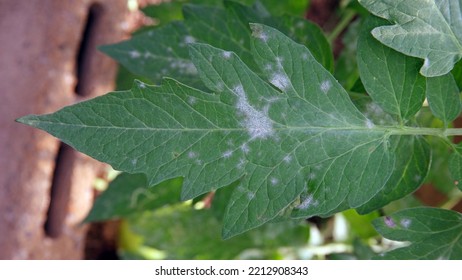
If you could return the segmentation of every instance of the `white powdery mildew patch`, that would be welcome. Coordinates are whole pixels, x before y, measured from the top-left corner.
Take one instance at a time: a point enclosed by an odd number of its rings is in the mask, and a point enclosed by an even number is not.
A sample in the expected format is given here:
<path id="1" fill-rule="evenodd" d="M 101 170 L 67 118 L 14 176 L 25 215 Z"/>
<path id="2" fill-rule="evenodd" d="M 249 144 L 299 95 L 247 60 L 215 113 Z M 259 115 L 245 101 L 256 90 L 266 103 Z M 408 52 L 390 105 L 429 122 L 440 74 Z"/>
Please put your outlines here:
<path id="1" fill-rule="evenodd" d="M 271 120 L 268 116 L 266 112 L 259 111 L 250 105 L 242 85 L 238 85 L 232 90 L 237 96 L 238 98 L 236 106 L 237 110 L 245 116 L 245 120 L 241 123 L 247 130 L 252 139 L 249 140 L 260 139 L 265 139 L 270 136 L 274 135 L 273 125 Z"/>
<path id="2" fill-rule="evenodd" d="M 197 42 L 196 41 L 196 39 L 192 36 L 188 35 L 184 37 L 184 43 L 188 44 L 193 43 Z"/>
<path id="3" fill-rule="evenodd" d="M 240 158 L 239 161 L 239 162 L 236 167 L 239 169 L 243 169 L 246 163 L 246 160 L 244 158 Z"/>
<path id="4" fill-rule="evenodd" d="M 135 159 L 132 159 L 131 162 L 132 166 L 136 166 L 137 162 L 137 161 L 136 157 Z"/>
<path id="5" fill-rule="evenodd" d="M 423 67 L 427 69 L 427 67 L 428 69 L 430 65 L 430 61 L 428 57 L 427 56 L 424 60 L 424 62 Z"/>
<path id="6" fill-rule="evenodd" d="M 412 221 L 409 219 L 405 218 L 400 221 L 401 226 L 407 229 L 411 225 Z"/>
<path id="7" fill-rule="evenodd" d="M 261 40 L 266 43 L 268 41 L 269 37 L 269 35 L 267 33 L 260 29 L 254 29 L 252 33 L 252 36 Z"/>
<path id="8" fill-rule="evenodd" d="M 290 155 L 286 155 L 283 159 L 284 162 L 286 163 L 290 163 L 292 160 L 292 156 Z"/>
<path id="9" fill-rule="evenodd" d="M 241 151 L 245 154 L 248 154 L 250 151 L 250 147 L 249 149 L 248 143 L 243 143 L 240 147 Z"/>
<path id="10" fill-rule="evenodd" d="M 196 104 L 197 100 L 195 97 L 191 96 L 189 96 L 187 101 L 189 105 L 193 105 Z"/>
<path id="11" fill-rule="evenodd" d="M 139 51 L 133 50 L 129 52 L 129 56 L 132 58 L 138 58 L 142 55 L 138 52 Z"/>
<path id="12" fill-rule="evenodd" d="M 326 80 L 322 82 L 320 86 L 321 91 L 325 93 L 326 95 L 330 89 L 331 89 L 332 85 L 330 81 L 328 80 Z"/>
<path id="13" fill-rule="evenodd" d="M 295 208 L 303 210 L 306 209 L 307 209 L 311 206 L 315 206 L 319 203 L 318 202 L 314 200 L 314 198 L 312 194 L 310 194 Z"/>
<path id="14" fill-rule="evenodd" d="M 219 91 L 217 92 L 222 92 L 225 88 L 224 83 L 222 82 L 218 82 L 215 86 L 217 87 L 215 88 Z"/>
<path id="15" fill-rule="evenodd" d="M 270 180 L 271 185 L 275 186 L 276 185 L 280 182 L 279 181 L 277 178 L 271 177 Z"/>
<path id="16" fill-rule="evenodd" d="M 228 139 L 226 142 L 227 145 L 231 147 L 234 147 L 234 141 L 232 139 Z"/>
<path id="17" fill-rule="evenodd" d="M 284 58 L 282 57 L 277 56 L 275 60 L 276 60 L 276 63 L 279 69 L 283 69 L 282 64 L 284 60 Z"/>
<path id="18" fill-rule="evenodd" d="M 369 129 L 371 129 L 375 127 L 374 123 L 369 119 L 367 119 L 365 123 L 366 127 Z"/>
<path id="19" fill-rule="evenodd" d="M 290 85 L 290 81 L 287 76 L 283 73 L 275 73 L 271 76 L 270 83 L 272 84 L 278 88 L 282 91 L 286 90 Z"/>
<path id="20" fill-rule="evenodd" d="M 232 52 L 228 51 L 223 51 L 223 53 L 222 54 L 225 59 L 227 59 L 231 58 Z"/>
<path id="21" fill-rule="evenodd" d="M 232 150 L 229 150 L 225 151 L 222 155 L 223 158 L 229 158 L 233 155 L 233 151 Z"/>
<path id="22" fill-rule="evenodd" d="M 142 83 L 143 82 L 138 82 L 138 87 L 142 89 L 146 88 L 146 84 Z"/>
<path id="23" fill-rule="evenodd" d="M 176 69 L 180 72 L 184 74 L 188 74 L 193 75 L 197 74 L 197 70 L 193 63 L 191 62 L 175 61 L 170 64 L 170 66 L 171 68 Z"/>
<path id="24" fill-rule="evenodd" d="M 197 153 L 196 153 L 193 151 L 189 151 L 188 154 L 188 158 L 191 158 L 192 159 L 197 157 Z"/>

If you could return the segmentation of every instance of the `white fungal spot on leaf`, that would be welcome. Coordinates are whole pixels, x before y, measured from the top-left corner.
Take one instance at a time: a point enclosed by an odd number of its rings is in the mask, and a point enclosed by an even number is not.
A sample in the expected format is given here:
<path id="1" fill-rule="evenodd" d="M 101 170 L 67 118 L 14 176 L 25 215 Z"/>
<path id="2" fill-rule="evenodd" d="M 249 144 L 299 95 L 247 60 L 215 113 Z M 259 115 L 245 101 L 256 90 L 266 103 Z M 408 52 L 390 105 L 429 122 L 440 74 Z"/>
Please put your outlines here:
<path id="1" fill-rule="evenodd" d="M 131 160 L 131 162 L 132 166 L 136 166 L 137 162 L 137 159 L 135 158 Z"/>
<path id="2" fill-rule="evenodd" d="M 282 69 L 283 67 L 282 68 L 282 63 L 284 60 L 284 58 L 282 57 L 277 56 L 276 59 L 276 61 L 278 68 Z"/>
<path id="3" fill-rule="evenodd" d="M 274 134 L 273 126 L 272 122 L 265 111 L 260 111 L 256 109 L 249 104 L 248 100 L 242 85 L 239 85 L 234 88 L 233 92 L 237 95 L 238 98 L 236 106 L 237 110 L 244 115 L 245 119 L 242 124 L 247 130 L 252 140 L 257 139 L 264 139 Z"/>
<path id="4" fill-rule="evenodd" d="M 409 219 L 405 218 L 400 221 L 401 226 L 407 229 L 411 225 L 412 221 Z"/>
<path id="5" fill-rule="evenodd" d="M 302 210 L 307 209 L 311 206 L 316 206 L 318 204 L 316 200 L 315 202 L 313 195 L 311 194 L 309 194 L 309 195 L 305 197 L 301 203 L 295 208 L 300 209 Z"/>
<path id="6" fill-rule="evenodd" d="M 272 177 L 270 179 L 271 184 L 274 186 L 278 184 L 279 182 L 280 181 L 276 178 Z"/>
<path id="7" fill-rule="evenodd" d="M 246 160 L 244 158 L 240 158 L 239 162 L 236 167 L 239 169 L 243 169 L 246 163 Z"/>
<path id="8" fill-rule="evenodd" d="M 367 119 L 365 123 L 366 127 L 369 129 L 375 128 L 374 127 L 375 125 L 374 124 L 370 119 Z"/>
<path id="9" fill-rule="evenodd" d="M 193 75 L 197 74 L 197 70 L 193 63 L 192 62 L 180 61 L 175 61 L 170 64 L 170 68 L 178 70 L 180 73 L 184 74 Z"/>
<path id="10" fill-rule="evenodd" d="M 267 33 L 263 31 L 261 27 L 254 27 L 252 31 L 252 36 L 261 40 L 266 43 L 268 41 L 269 37 Z"/>
<path id="11" fill-rule="evenodd" d="M 225 59 L 227 59 L 231 58 L 232 52 L 228 51 L 223 51 L 223 53 L 222 54 Z"/>
<path id="12" fill-rule="evenodd" d="M 184 37 L 184 43 L 188 44 L 193 43 L 197 42 L 196 41 L 196 39 L 192 36 L 188 35 Z"/>
<path id="13" fill-rule="evenodd" d="M 429 68 L 430 64 L 430 60 L 427 56 L 424 60 L 423 68 L 424 67 L 425 68 Z"/>
<path id="14" fill-rule="evenodd" d="M 244 154 L 248 154 L 250 151 L 250 149 L 247 143 L 243 143 L 240 148 L 241 148 L 241 150 Z"/>
<path id="15" fill-rule="evenodd" d="M 129 56 L 132 58 L 138 58 L 142 55 L 138 52 L 139 51 L 133 50 L 129 52 Z"/>
<path id="16" fill-rule="evenodd" d="M 189 151 L 188 153 L 188 157 L 192 159 L 193 158 L 197 157 L 197 154 L 193 151 Z"/>
<path id="17" fill-rule="evenodd" d="M 327 94 L 330 89 L 331 89 L 332 85 L 330 81 L 328 80 L 326 80 L 322 82 L 320 86 L 321 91 Z"/>
<path id="18" fill-rule="evenodd" d="M 232 156 L 233 152 L 232 150 L 228 150 L 224 152 L 222 156 L 224 158 L 228 158 Z"/>
<path id="19" fill-rule="evenodd" d="M 195 97 L 191 96 L 189 97 L 188 98 L 188 102 L 187 100 L 188 104 L 192 105 L 196 104 L 197 101 Z"/>
<path id="20" fill-rule="evenodd" d="M 271 76 L 270 83 L 272 84 L 278 88 L 282 91 L 284 91 L 288 88 L 290 84 L 290 80 L 288 78 L 284 73 L 275 73 Z"/>
<path id="21" fill-rule="evenodd" d="M 289 163 L 292 161 L 292 156 L 290 155 L 286 155 L 283 159 L 284 162 Z"/>

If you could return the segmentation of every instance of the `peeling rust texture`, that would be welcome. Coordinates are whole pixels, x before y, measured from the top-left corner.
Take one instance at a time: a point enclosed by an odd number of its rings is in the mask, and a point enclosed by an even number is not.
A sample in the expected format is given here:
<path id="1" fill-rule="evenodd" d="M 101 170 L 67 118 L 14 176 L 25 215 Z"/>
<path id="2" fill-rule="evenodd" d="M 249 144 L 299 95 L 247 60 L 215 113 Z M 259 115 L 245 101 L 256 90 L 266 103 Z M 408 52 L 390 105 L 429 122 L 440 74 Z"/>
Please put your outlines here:
<path id="1" fill-rule="evenodd" d="M 2 44 L 0 55 L 0 84 L 3 89 L 0 105 L 0 166 L 0 259 L 82 259 L 87 227 L 80 224 L 90 208 L 93 200 L 92 182 L 103 165 L 65 146 L 61 150 L 59 141 L 47 134 L 15 122 L 16 118 L 29 114 L 40 114 L 49 113 L 80 100 L 97 96 L 113 90 L 116 73 L 116 63 L 96 50 L 96 46 L 120 41 L 128 36 L 122 24 L 132 16 L 127 9 L 125 0 L 100 0 L 96 3 L 88 0 L 33 0 L 29 1 L 0 1 L 0 40 Z"/>

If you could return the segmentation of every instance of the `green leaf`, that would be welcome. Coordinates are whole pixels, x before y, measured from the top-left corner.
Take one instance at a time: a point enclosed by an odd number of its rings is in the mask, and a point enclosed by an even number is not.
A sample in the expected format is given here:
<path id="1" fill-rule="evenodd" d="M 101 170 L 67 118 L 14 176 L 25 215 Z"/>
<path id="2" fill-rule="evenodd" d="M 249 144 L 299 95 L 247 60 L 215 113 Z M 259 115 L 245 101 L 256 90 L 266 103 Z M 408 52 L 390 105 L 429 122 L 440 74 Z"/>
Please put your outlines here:
<path id="1" fill-rule="evenodd" d="M 363 24 L 358 41 L 358 64 L 362 82 L 372 99 L 382 107 L 387 112 L 393 115 L 399 116 L 400 119 L 405 121 L 414 116 L 420 109 L 425 98 L 425 92 L 426 82 L 424 77 L 419 74 L 418 68 L 421 60 L 404 55 L 385 46 L 372 37 L 370 31 L 376 27 L 388 23 L 385 20 L 371 16 L 366 19 Z"/>
<path id="2" fill-rule="evenodd" d="M 458 153 L 452 153 L 449 159 L 449 169 L 451 173 L 451 175 L 455 183 L 460 190 L 462 190 L 462 155 Z"/>
<path id="3" fill-rule="evenodd" d="M 182 199 L 189 199 L 239 181 L 230 198 L 224 219 L 223 237 L 227 238 L 264 224 L 290 208 L 294 217 L 324 216 L 350 208 L 357 208 L 368 202 L 387 186 L 387 182 L 393 174 L 396 158 L 392 148 L 397 141 L 413 140 L 414 136 L 404 136 L 410 128 L 397 128 L 377 126 L 354 106 L 347 93 L 329 72 L 321 66 L 305 46 L 297 44 L 275 29 L 263 25 L 253 24 L 252 55 L 259 67 L 266 70 L 266 77 L 269 82 L 265 82 L 233 53 L 202 44 L 191 44 L 191 56 L 203 82 L 213 93 L 204 93 L 167 78 L 161 86 L 148 86 L 138 81 L 130 91 L 113 93 L 71 106 L 49 115 L 23 117 L 19 121 L 49 132 L 75 148 L 101 161 L 109 163 L 116 169 L 131 173 L 145 173 L 150 186 L 171 178 L 184 177 Z"/>
<path id="4" fill-rule="evenodd" d="M 339 81 L 346 90 L 353 90 L 354 87 L 359 78 L 358 64 L 356 63 L 357 51 L 357 42 L 360 31 L 361 20 L 359 18 L 350 24 L 345 32 L 342 37 L 342 42 L 344 46 L 339 56 L 336 60 L 336 65 L 334 75 Z"/>
<path id="5" fill-rule="evenodd" d="M 293 0 L 289 1 L 271 0 L 260 0 L 260 1 L 268 10 L 271 14 L 276 15 L 290 14 L 292 15 L 303 16 L 307 9 L 308 5 L 308 1 L 306 0 Z"/>
<path id="6" fill-rule="evenodd" d="M 145 77 L 158 84 L 164 76 L 169 75 L 177 77 L 180 82 L 199 87 L 203 84 L 197 79 L 197 71 L 190 60 L 187 45 L 196 41 L 196 38 L 192 37 L 185 26 L 182 22 L 174 22 L 160 28 L 144 32 L 134 36 L 129 40 L 112 45 L 103 46 L 98 49 L 116 60 L 134 74 Z"/>
<path id="7" fill-rule="evenodd" d="M 462 55 L 462 0 L 430 0 L 426 1 L 416 0 L 399 1 L 393 0 L 359 0 L 360 3 L 372 13 L 378 16 L 389 20 L 395 25 L 378 27 L 372 31 L 373 36 L 386 45 L 396 50 L 408 55 L 425 59 L 424 63 L 420 71 L 424 76 L 429 77 L 440 76 L 448 73 L 453 68 L 455 63 L 461 59 Z"/>
<path id="8" fill-rule="evenodd" d="M 457 85 L 452 75 L 450 73 L 443 76 L 430 78 L 427 78 L 427 85 L 426 92 L 427 98 L 430 108 L 432 112 L 435 116 L 443 121 L 446 128 L 450 122 L 457 118 L 460 113 L 462 108 L 460 98 L 459 90 Z"/>
<path id="9" fill-rule="evenodd" d="M 260 71 L 253 61 L 250 51 L 250 36 L 251 32 L 248 26 L 248 22 L 262 22 L 283 30 L 293 38 L 302 43 L 307 44 L 316 57 L 329 69 L 333 69 L 333 60 L 331 51 L 328 43 L 319 27 L 305 20 L 288 16 L 281 18 L 273 18 L 266 12 L 257 7 L 250 8 L 231 1 L 225 1 L 226 8 L 186 4 L 183 8 L 185 22 L 174 22 L 161 27 L 134 36 L 129 40 L 115 44 L 101 47 L 100 49 L 123 65 L 133 73 L 146 77 L 154 83 L 159 84 L 163 77 L 170 76 L 181 82 L 197 88 L 205 89 L 188 54 L 187 45 L 193 42 L 203 42 L 222 49 L 235 52 L 250 68 L 256 72 Z"/>
<path id="10" fill-rule="evenodd" d="M 148 188 L 146 177 L 144 174 L 129 174 L 123 173 L 110 183 L 108 189 L 101 194 L 96 200 L 91 211 L 86 218 L 85 222 L 99 221 L 124 217 L 146 210 L 151 210 L 167 204 L 178 202 L 181 191 L 182 180 L 179 178 L 166 181 L 152 188 Z"/>
<path id="11" fill-rule="evenodd" d="M 294 247 L 298 248 L 306 244 L 309 234 L 309 228 L 305 225 L 290 220 L 283 223 L 270 223 L 258 229 L 246 233 L 230 240 L 222 240 L 220 236 L 220 225 L 211 210 L 194 210 L 190 206 L 177 204 L 162 208 L 155 211 L 145 212 L 133 217 L 128 220 L 129 228 L 135 233 L 143 237 L 143 242 L 140 246 L 149 246 L 162 251 L 167 259 L 225 259 L 248 258 L 245 250 L 252 250 L 258 259 L 270 259 L 277 255 L 280 247 L 287 248 Z"/>
<path id="12" fill-rule="evenodd" d="M 377 211 L 369 213 L 370 214 L 362 215 L 358 214 L 355 210 L 351 209 L 346 211 L 342 212 L 342 214 L 348 222 L 350 230 L 353 233 L 355 237 L 359 237 L 362 239 L 366 239 L 377 236 L 377 233 L 371 224 L 371 221 L 379 216 Z"/>
<path id="13" fill-rule="evenodd" d="M 456 64 L 451 72 L 455 80 L 460 91 L 462 92 L 462 60 L 461 60 Z"/>
<path id="14" fill-rule="evenodd" d="M 395 155 L 395 162 L 393 171 L 384 188 L 375 196 L 369 201 L 356 210 L 362 214 L 367 213 L 384 206 L 393 201 L 401 198 L 417 190 L 424 182 L 429 172 L 431 159 L 431 150 L 425 139 L 421 137 L 396 137 L 390 140 L 391 149 Z"/>
<path id="15" fill-rule="evenodd" d="M 388 216 L 378 219 L 373 222 L 374 226 L 384 238 L 400 241 L 409 241 L 413 243 L 409 246 L 397 249 L 386 253 L 379 258 L 386 259 L 451 259 L 458 260 L 462 259 L 462 214 L 453 211 L 435 208 L 413 208 L 400 211 Z"/>

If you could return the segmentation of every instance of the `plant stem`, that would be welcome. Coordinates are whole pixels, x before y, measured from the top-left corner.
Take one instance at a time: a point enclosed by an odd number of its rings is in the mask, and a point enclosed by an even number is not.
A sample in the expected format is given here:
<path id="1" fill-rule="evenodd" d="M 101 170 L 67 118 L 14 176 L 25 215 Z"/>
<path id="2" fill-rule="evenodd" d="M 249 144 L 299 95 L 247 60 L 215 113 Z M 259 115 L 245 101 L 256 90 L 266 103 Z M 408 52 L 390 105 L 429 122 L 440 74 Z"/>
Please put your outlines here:
<path id="1" fill-rule="evenodd" d="M 436 136 L 440 137 L 445 138 L 449 136 L 462 135 L 462 128 L 458 128 L 442 129 L 435 128 L 413 127 L 403 127 L 401 128 L 387 128 L 386 130 L 392 135 L 423 135 Z"/>
<path id="2" fill-rule="evenodd" d="M 332 31 L 327 37 L 328 40 L 331 46 L 332 46 L 335 40 L 344 29 L 345 29 L 356 14 L 356 12 L 352 10 L 347 9 L 342 17 L 340 21 Z"/>
<path id="3" fill-rule="evenodd" d="M 462 198 L 462 192 L 458 191 L 459 192 L 452 197 L 439 208 L 446 209 L 450 210 L 460 202 Z"/>

